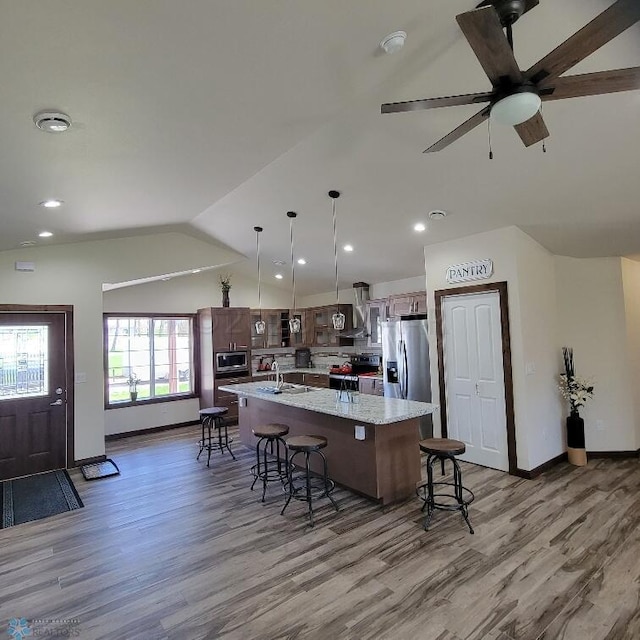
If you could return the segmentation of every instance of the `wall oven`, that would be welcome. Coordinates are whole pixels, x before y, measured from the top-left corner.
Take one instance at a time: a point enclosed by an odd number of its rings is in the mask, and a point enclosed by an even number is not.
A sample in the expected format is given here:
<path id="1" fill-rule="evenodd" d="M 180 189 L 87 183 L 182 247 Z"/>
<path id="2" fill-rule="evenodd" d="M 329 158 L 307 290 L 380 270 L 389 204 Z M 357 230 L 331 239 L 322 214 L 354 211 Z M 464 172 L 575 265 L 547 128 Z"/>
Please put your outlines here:
<path id="1" fill-rule="evenodd" d="M 215 352 L 215 373 L 216 377 L 224 377 L 230 374 L 235 375 L 249 375 L 249 351 L 227 351 L 225 352 Z"/>

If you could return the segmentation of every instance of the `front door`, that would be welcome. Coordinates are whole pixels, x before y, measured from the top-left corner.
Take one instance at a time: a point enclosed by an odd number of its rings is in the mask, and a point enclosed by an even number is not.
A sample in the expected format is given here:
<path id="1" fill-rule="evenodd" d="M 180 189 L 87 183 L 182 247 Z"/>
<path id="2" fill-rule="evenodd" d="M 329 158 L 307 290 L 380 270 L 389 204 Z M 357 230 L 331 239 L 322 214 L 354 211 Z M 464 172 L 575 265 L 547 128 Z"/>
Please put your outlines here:
<path id="1" fill-rule="evenodd" d="M 505 391 L 503 362 L 500 295 L 496 290 L 485 293 L 462 295 L 448 295 L 443 300 L 443 338 L 446 393 L 446 404 L 449 437 L 463 441 L 466 445 L 466 453 L 460 459 L 497 469 L 507 471 L 509 467 L 507 439 Z"/>
<path id="2" fill-rule="evenodd" d="M 0 313 L 0 480 L 66 467 L 67 424 L 66 381 L 65 313 Z"/>

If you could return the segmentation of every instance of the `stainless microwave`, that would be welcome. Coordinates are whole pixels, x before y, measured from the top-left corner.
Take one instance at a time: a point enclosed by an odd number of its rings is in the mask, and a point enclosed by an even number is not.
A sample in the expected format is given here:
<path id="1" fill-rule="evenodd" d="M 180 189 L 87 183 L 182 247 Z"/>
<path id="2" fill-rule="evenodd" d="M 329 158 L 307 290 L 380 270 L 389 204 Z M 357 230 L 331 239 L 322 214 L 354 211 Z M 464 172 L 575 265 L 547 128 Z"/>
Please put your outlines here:
<path id="1" fill-rule="evenodd" d="M 229 351 L 225 352 L 217 352 L 215 355 L 215 373 L 228 373 L 233 372 L 248 371 L 249 367 L 248 355 L 248 351 Z"/>

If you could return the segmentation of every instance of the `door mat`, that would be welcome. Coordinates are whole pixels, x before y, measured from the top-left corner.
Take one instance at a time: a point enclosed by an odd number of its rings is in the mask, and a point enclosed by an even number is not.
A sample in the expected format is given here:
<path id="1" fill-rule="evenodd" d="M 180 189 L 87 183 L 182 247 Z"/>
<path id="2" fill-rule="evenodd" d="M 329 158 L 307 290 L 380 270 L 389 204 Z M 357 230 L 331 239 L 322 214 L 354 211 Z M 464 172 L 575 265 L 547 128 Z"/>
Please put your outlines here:
<path id="1" fill-rule="evenodd" d="M 70 477 L 66 470 L 57 470 L 49 472 L 1 482 L 0 491 L 0 528 L 5 528 L 69 511 L 75 510 L 83 507 L 83 503 Z"/>
<path id="2" fill-rule="evenodd" d="M 107 458 L 106 460 L 99 462 L 87 464 L 81 466 L 81 471 L 85 480 L 93 480 L 118 475 L 120 474 L 119 468 L 113 460 Z"/>

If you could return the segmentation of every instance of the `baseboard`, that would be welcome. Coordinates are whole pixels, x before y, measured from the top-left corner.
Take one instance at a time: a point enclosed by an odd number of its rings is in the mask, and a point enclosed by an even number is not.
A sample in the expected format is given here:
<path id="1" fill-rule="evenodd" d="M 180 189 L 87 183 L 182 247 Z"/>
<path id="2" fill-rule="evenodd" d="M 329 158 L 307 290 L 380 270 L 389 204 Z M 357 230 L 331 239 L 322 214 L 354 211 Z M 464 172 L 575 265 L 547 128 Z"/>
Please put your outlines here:
<path id="1" fill-rule="evenodd" d="M 130 437 L 150 434 L 174 429 L 184 427 L 200 424 L 199 420 L 186 421 L 188 422 L 177 423 L 127 432 L 105 435 L 105 441 L 112 441 Z"/>
<path id="2" fill-rule="evenodd" d="M 527 479 L 534 479 L 546 471 L 560 463 L 567 460 L 567 453 L 563 451 L 563 453 L 551 459 L 531 470 L 516 469 L 514 475 Z"/>
<path id="3" fill-rule="evenodd" d="M 99 455 L 101 456 L 96 456 L 84 459 L 74 461 L 73 466 L 75 467 L 79 467 L 86 464 L 89 464 L 106 461 L 106 455 Z"/>
<path id="4" fill-rule="evenodd" d="M 636 450 L 624 451 L 587 451 L 587 458 L 603 458 L 616 459 L 633 458 L 640 457 L 640 449 Z"/>

